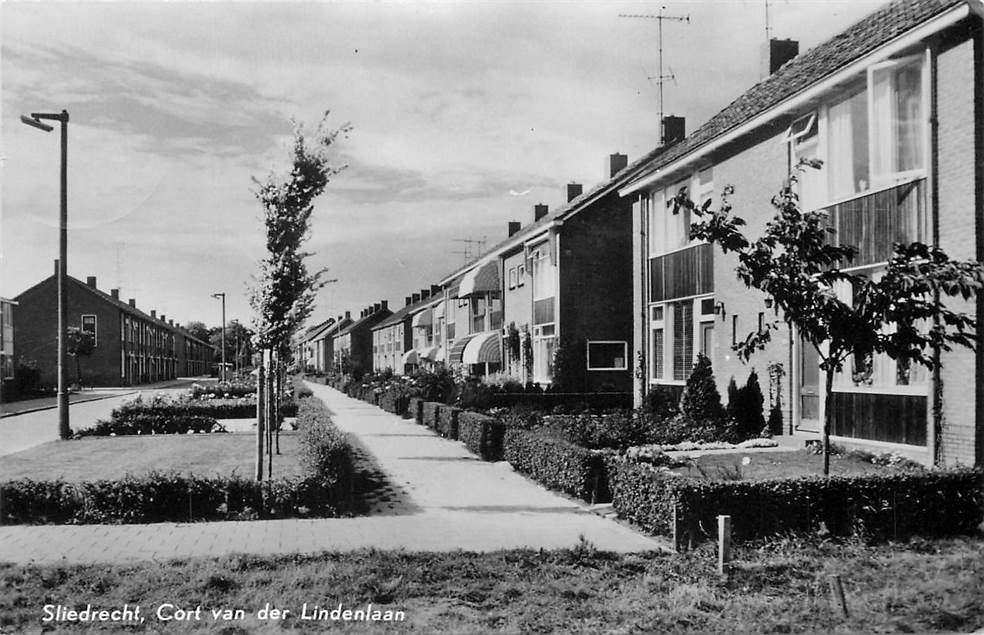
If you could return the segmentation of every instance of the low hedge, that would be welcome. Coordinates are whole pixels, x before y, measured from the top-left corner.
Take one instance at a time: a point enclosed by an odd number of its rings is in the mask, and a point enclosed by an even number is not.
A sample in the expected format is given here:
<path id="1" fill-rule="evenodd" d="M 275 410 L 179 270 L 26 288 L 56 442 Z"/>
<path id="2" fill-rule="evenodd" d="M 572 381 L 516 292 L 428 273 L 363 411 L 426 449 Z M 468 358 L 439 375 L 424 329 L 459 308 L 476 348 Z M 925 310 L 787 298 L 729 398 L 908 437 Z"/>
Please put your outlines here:
<path id="1" fill-rule="evenodd" d="M 443 436 L 455 440 L 459 439 L 459 415 L 462 411 L 461 409 L 453 406 L 443 406 L 438 409 L 437 415 L 436 430 Z"/>
<path id="2" fill-rule="evenodd" d="M 592 503 L 608 502 L 610 498 L 607 482 L 605 461 L 603 453 L 587 449 L 551 435 L 543 431 L 510 428 L 505 429 L 503 449 L 504 458 L 518 471 L 527 475 L 548 488 L 564 492 Z"/>
<path id="3" fill-rule="evenodd" d="M 461 411 L 458 415 L 458 437 L 470 451 L 487 461 L 498 461 L 503 459 L 503 440 L 505 428 L 503 424 L 492 417 L 479 413 L 467 411 Z"/>
<path id="4" fill-rule="evenodd" d="M 301 400 L 297 420 L 298 428 L 300 432 L 299 443 L 300 461 L 310 479 L 314 479 L 329 488 L 352 483 L 354 471 L 353 450 L 344 433 L 332 423 L 328 409 L 320 399 L 311 397 Z"/>
<path id="5" fill-rule="evenodd" d="M 384 390 L 379 397 L 379 406 L 385 411 L 402 416 L 405 415 L 409 407 L 410 399 L 402 391 L 390 390 Z"/>
<path id="6" fill-rule="evenodd" d="M 568 440 L 583 447 L 594 449 L 610 448 L 621 449 L 650 443 L 652 435 L 652 424 L 647 418 L 638 416 L 633 411 L 620 411 L 603 414 L 579 414 L 547 415 L 542 417 L 541 425 L 561 435 Z"/>
<path id="7" fill-rule="evenodd" d="M 156 399 L 146 402 L 139 398 L 122 405 L 112 411 L 111 420 L 123 422 L 132 417 L 146 415 L 170 417 L 185 416 L 211 417 L 215 419 L 256 418 L 256 399 L 215 399 L 209 400 L 187 399 Z M 292 400 L 284 400 L 281 405 L 281 411 L 284 416 L 297 416 L 297 404 Z"/>
<path id="8" fill-rule="evenodd" d="M 443 403 L 426 401 L 422 405 L 422 419 L 421 423 L 427 427 L 432 429 L 437 430 L 437 423 L 439 410 L 443 407 L 446 407 Z"/>
<path id="9" fill-rule="evenodd" d="M 310 478 L 282 479 L 259 482 L 239 476 L 223 477 L 186 476 L 175 473 L 152 473 L 139 477 L 128 475 L 120 479 L 71 483 L 62 480 L 40 481 L 22 479 L 0 483 L 0 524 L 70 524 L 180 522 L 316 516 L 337 516 L 345 499 L 319 480 Z"/>
<path id="10" fill-rule="evenodd" d="M 732 516 L 732 537 L 737 540 L 753 539 L 790 532 L 814 532 L 822 528 L 834 535 L 857 535 L 873 540 L 896 539 L 914 535 L 937 536 L 973 533 L 984 519 L 984 470 L 967 468 L 916 472 L 893 472 L 828 477 L 816 476 L 756 481 L 705 481 L 658 471 L 649 466 L 622 460 L 608 462 L 614 507 L 620 516 L 637 524 L 650 533 L 667 535 L 684 534 L 683 542 L 694 542 L 715 537 L 717 515 Z M 677 512 L 677 528 L 672 527 L 674 507 Z"/>
<path id="11" fill-rule="evenodd" d="M 423 425 L 423 412 L 422 407 L 424 400 L 418 397 L 410 397 L 408 404 L 408 413 L 409 417 L 414 419 L 419 424 Z"/>
<path id="12" fill-rule="evenodd" d="M 118 419 L 114 417 L 111 421 L 100 420 L 91 428 L 77 431 L 74 436 L 78 438 L 89 436 L 115 436 L 169 434 L 211 433 L 223 433 L 227 431 L 214 417 L 178 414 L 169 415 L 150 413 L 139 413 Z"/>

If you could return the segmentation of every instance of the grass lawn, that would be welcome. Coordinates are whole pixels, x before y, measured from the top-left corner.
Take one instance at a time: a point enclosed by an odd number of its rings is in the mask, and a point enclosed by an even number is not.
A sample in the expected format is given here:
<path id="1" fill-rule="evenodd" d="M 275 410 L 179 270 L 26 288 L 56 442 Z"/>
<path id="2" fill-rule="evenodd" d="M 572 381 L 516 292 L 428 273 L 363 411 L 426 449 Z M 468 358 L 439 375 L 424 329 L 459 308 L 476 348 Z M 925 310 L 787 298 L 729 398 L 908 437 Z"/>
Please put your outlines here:
<path id="1" fill-rule="evenodd" d="M 146 622 L 133 627 L 103 626 L 108 630 L 156 631 L 246 633 L 295 629 L 308 631 L 466 633 L 509 632 L 673 632 L 968 632 L 984 627 L 984 538 L 978 537 L 875 546 L 808 539 L 805 544 L 786 540 L 737 547 L 734 572 L 726 582 L 717 577 L 715 552 L 708 546 L 686 554 L 617 555 L 597 552 L 587 544 L 574 550 L 435 554 L 368 551 L 345 554 L 267 558 L 245 556 L 116 566 L 0 566 L 0 632 L 40 629 L 43 604 L 104 608 L 139 605 Z M 309 607 L 361 609 L 371 602 L 377 610 L 405 611 L 406 622 L 392 624 L 299 619 L 305 602 Z M 162 624 L 155 615 L 162 602 L 188 608 L 202 607 L 201 620 Z M 831 602 L 827 576 L 841 575 L 850 615 L 845 618 Z M 284 619 L 260 622 L 255 613 L 266 604 L 291 611 Z M 212 609 L 244 609 L 244 620 L 214 621 Z M 56 630 L 92 630 L 93 624 L 68 626 L 63 623 Z"/>
<path id="2" fill-rule="evenodd" d="M 734 480 L 739 474 L 742 480 L 760 480 L 822 474 L 823 457 L 804 450 L 776 451 L 749 451 L 734 453 L 719 453 L 709 452 L 692 460 L 697 465 L 674 468 L 674 472 L 695 478 L 727 479 Z M 830 475 L 851 475 L 868 472 L 894 471 L 898 468 L 877 465 L 848 454 L 830 457 Z M 746 465 L 742 462 L 746 457 L 750 460 Z"/>
<path id="3" fill-rule="evenodd" d="M 173 471 L 183 474 L 191 473 L 202 476 L 229 475 L 234 472 L 247 477 L 254 473 L 255 435 L 248 433 L 219 434 L 88 437 L 76 440 L 54 441 L 17 453 L 5 456 L 0 464 L 0 481 L 22 478 L 45 480 L 61 478 L 71 481 L 114 479 L 126 474 L 139 475 L 152 471 Z M 273 457 L 273 474 L 275 478 L 302 474 L 297 455 L 297 433 L 282 432 L 280 436 L 281 455 Z"/>

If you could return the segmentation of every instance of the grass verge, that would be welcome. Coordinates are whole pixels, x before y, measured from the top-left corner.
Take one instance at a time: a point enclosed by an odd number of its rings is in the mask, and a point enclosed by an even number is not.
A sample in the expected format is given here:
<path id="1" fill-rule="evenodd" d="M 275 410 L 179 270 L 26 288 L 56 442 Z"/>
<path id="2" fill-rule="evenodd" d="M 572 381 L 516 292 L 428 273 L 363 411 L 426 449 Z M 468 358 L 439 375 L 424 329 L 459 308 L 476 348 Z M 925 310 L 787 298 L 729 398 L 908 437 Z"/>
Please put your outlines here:
<path id="1" fill-rule="evenodd" d="M 645 632 L 898 632 L 971 631 L 984 627 L 984 539 L 977 537 L 930 541 L 921 540 L 877 546 L 849 542 L 776 540 L 737 547 L 734 572 L 726 582 L 716 576 L 714 550 L 708 546 L 683 555 L 647 554 L 621 556 L 594 550 L 589 544 L 565 551 L 508 551 L 485 554 L 463 553 L 412 553 L 369 551 L 274 558 L 244 556 L 116 566 L 0 566 L 0 631 L 40 628 L 43 604 L 104 608 L 139 605 L 147 621 L 132 628 L 152 632 L 164 626 L 154 615 L 164 603 L 186 608 L 202 607 L 202 619 L 165 624 L 173 632 L 267 632 L 296 629 L 318 632 L 338 628 L 350 632 Z M 405 611 L 405 623 L 338 622 L 300 619 L 303 605 L 359 609 L 371 602 L 376 609 Z M 829 600 L 828 575 L 841 575 L 851 615 L 844 617 Z M 255 613 L 268 604 L 291 612 L 284 619 L 259 621 Z M 244 609 L 244 620 L 214 621 L 212 609 Z"/>

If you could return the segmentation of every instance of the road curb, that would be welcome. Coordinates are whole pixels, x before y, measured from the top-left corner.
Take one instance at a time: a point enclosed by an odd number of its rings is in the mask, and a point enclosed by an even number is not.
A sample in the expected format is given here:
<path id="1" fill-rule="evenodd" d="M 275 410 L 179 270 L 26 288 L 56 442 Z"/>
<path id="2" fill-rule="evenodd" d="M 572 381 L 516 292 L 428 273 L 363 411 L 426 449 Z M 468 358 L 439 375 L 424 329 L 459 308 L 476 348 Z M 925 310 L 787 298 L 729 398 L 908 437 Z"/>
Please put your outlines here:
<path id="1" fill-rule="evenodd" d="M 135 390 L 122 393 L 106 395 L 84 399 L 70 401 L 70 405 L 92 402 L 113 398 L 131 395 L 140 392 Z M 5 418 L 47 410 L 58 408 L 56 403 L 52 405 L 42 406 L 18 411 L 0 414 L 0 418 Z"/>

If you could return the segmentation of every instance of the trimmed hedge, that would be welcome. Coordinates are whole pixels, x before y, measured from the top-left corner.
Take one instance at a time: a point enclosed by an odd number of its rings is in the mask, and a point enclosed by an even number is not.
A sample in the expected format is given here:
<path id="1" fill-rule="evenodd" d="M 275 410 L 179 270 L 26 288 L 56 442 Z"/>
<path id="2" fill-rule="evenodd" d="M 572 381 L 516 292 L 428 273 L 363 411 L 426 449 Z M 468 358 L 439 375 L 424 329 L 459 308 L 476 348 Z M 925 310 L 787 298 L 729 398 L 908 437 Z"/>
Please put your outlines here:
<path id="1" fill-rule="evenodd" d="M 458 437 L 470 451 L 487 461 L 498 461 L 503 459 L 503 442 L 505 427 L 502 423 L 492 417 L 479 413 L 467 411 L 463 411 L 458 414 Z"/>
<path id="2" fill-rule="evenodd" d="M 649 418 L 639 416 L 632 412 L 622 412 L 601 414 L 546 415 L 542 417 L 542 425 L 576 444 L 586 448 L 597 449 L 607 448 L 620 449 L 651 443 L 653 428 Z"/>
<path id="3" fill-rule="evenodd" d="M 409 408 L 410 398 L 406 396 L 399 391 L 393 390 L 384 390 L 379 397 L 379 406 L 385 411 L 402 416 L 404 416 Z"/>
<path id="4" fill-rule="evenodd" d="M 139 413 L 118 419 L 114 417 L 111 421 L 99 420 L 92 428 L 84 429 L 77 431 L 74 436 L 78 438 L 89 436 L 112 436 L 203 433 L 223 433 L 228 431 L 212 417 L 192 415 L 174 414 L 169 415 L 152 413 Z"/>
<path id="5" fill-rule="evenodd" d="M 0 483 L 0 524 L 70 524 L 180 522 L 316 516 L 338 516 L 337 493 L 316 479 L 283 479 L 259 482 L 238 476 L 224 477 L 183 476 L 176 473 L 151 473 L 140 477 L 128 475 L 120 479 L 71 483 L 62 480 L 44 481 L 22 479 Z"/>
<path id="6" fill-rule="evenodd" d="M 422 407 L 424 400 L 418 397 L 410 397 L 409 400 L 408 411 L 408 415 L 415 420 L 417 424 L 423 425 L 423 412 Z"/>
<path id="7" fill-rule="evenodd" d="M 518 471 L 527 475 L 548 488 L 564 492 L 592 503 L 608 502 L 610 498 L 607 482 L 605 461 L 601 452 L 589 450 L 541 431 L 532 431 L 515 428 L 506 428 L 504 438 L 504 458 Z"/>
<path id="8" fill-rule="evenodd" d="M 427 427 L 432 429 L 437 430 L 438 413 L 441 408 L 446 407 L 443 403 L 425 401 L 422 405 L 422 419 L 421 423 Z"/>
<path id="9" fill-rule="evenodd" d="M 437 415 L 436 430 L 443 436 L 455 440 L 459 439 L 459 416 L 462 411 L 461 409 L 453 406 L 443 406 L 438 409 Z"/>
<path id="10" fill-rule="evenodd" d="M 915 535 L 936 536 L 973 533 L 984 518 L 984 472 L 980 468 L 865 474 L 850 476 L 815 476 L 757 481 L 704 481 L 658 471 L 649 466 L 626 461 L 609 461 L 614 507 L 621 517 L 636 523 L 648 532 L 663 535 L 682 534 L 677 543 L 715 537 L 717 515 L 731 515 L 733 539 L 747 540 L 791 532 L 813 532 L 823 528 L 835 535 L 856 535 L 875 540 L 894 539 Z M 677 528 L 672 527 L 674 507 L 677 512 Z"/>
<path id="11" fill-rule="evenodd" d="M 344 433 L 332 423 L 328 409 L 320 399 L 311 397 L 301 400 L 297 421 L 300 436 L 299 441 L 300 461 L 309 477 L 318 481 L 327 487 L 332 488 L 344 483 L 351 483 L 354 472 L 353 450 Z"/>

